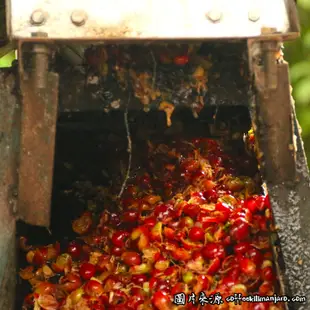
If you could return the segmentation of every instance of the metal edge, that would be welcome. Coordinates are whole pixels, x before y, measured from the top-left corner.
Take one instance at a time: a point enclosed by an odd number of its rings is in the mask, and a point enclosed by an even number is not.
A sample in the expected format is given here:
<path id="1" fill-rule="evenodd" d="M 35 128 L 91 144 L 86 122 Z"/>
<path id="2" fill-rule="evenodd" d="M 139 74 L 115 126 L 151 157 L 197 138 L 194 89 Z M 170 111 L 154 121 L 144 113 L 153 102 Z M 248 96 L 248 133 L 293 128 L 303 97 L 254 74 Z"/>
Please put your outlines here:
<path id="1" fill-rule="evenodd" d="M 0 155 L 0 245 L 1 252 L 0 259 L 0 309 L 13 310 L 15 297 L 16 271 L 15 259 L 16 257 L 15 230 L 16 202 L 15 198 L 12 194 L 17 183 L 18 152 L 19 148 L 19 136 L 20 108 L 17 101 L 14 90 L 16 81 L 15 76 L 9 69 L 1 69 L 0 73 Z"/>
<path id="2" fill-rule="evenodd" d="M 296 116 L 294 104 L 294 101 L 290 95 L 290 102 L 292 110 L 292 118 L 293 122 L 295 146 L 297 150 L 296 155 L 296 179 L 282 182 L 269 181 L 271 175 L 277 174 L 275 170 L 263 171 L 263 180 L 266 184 L 270 199 L 277 231 L 272 237 L 274 256 L 279 278 L 281 294 L 288 296 L 299 296 L 306 297 L 306 303 L 287 303 L 287 309 L 294 310 L 308 310 L 310 302 L 310 228 L 309 224 L 310 212 L 309 198 L 310 196 L 310 188 L 309 171 L 303 146 L 300 129 Z M 257 100 L 255 89 L 251 89 L 249 93 L 250 97 L 250 114 L 255 128 L 259 118 L 256 108 Z M 260 151 L 266 152 L 264 145 L 260 145 Z"/>
<path id="3" fill-rule="evenodd" d="M 27 223 L 34 225 L 50 227 L 50 203 L 52 191 L 52 187 L 54 156 L 55 140 L 56 124 L 58 101 L 58 75 L 54 73 L 48 73 L 47 89 L 39 90 L 34 86 L 33 81 L 29 79 L 25 76 L 20 79 L 23 101 L 21 138 L 21 148 L 19 172 L 18 203 L 18 211 L 19 217 Z"/>

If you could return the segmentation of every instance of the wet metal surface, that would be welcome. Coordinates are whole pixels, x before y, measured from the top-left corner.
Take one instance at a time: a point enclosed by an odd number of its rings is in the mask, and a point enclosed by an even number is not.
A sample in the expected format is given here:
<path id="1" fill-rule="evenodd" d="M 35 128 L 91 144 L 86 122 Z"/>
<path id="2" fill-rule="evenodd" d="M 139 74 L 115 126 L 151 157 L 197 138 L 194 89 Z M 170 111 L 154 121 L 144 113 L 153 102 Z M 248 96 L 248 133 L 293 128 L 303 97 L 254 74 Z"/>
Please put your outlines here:
<path id="1" fill-rule="evenodd" d="M 284 280 L 288 293 L 292 295 L 307 296 L 307 303 L 303 304 L 294 303 L 290 305 L 291 309 L 308 310 L 310 306 L 310 237 L 310 227 L 309 223 L 310 215 L 310 189 L 309 174 L 303 146 L 296 119 L 295 120 L 295 133 L 297 140 L 298 149 L 297 156 L 297 175 L 298 181 L 292 186 L 291 182 L 279 184 L 267 184 L 271 199 L 272 206 L 276 223 L 279 228 L 278 235 L 280 240 L 283 263 L 285 270 L 285 276 Z"/>
<path id="2" fill-rule="evenodd" d="M 8 75 L 6 71 L 0 69 L 0 254 L 0 309 L 12 310 L 15 298 L 15 234 L 15 219 L 13 214 L 16 210 L 14 200 L 11 195 L 12 191 L 16 184 L 17 178 L 17 159 L 19 143 L 19 108 L 16 97 L 13 94 L 13 89 L 15 85 L 15 77 L 11 74 Z"/>
<path id="3" fill-rule="evenodd" d="M 31 80 L 21 79 L 21 90 L 23 95 L 22 104 L 22 121 L 20 162 L 19 173 L 18 204 L 19 218 L 30 224 L 49 227 L 50 221 L 50 203 L 52 187 L 56 122 L 58 99 L 58 75 L 53 73 L 49 73 L 48 78 L 47 88 L 39 90 L 34 87 Z"/>

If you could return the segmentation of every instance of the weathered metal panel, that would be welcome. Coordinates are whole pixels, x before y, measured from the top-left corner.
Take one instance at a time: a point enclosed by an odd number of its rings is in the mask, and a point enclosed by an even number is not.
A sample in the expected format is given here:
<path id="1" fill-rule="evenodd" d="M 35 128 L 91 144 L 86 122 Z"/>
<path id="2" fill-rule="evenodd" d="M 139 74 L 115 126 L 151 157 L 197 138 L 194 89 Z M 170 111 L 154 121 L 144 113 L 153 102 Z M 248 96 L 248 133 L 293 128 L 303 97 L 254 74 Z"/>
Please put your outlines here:
<path id="1" fill-rule="evenodd" d="M 274 80 L 277 87 L 271 89 L 269 84 L 264 84 L 266 77 L 264 71 L 254 66 L 256 88 L 252 97 L 251 116 L 254 124 L 260 152 L 259 159 L 263 178 L 266 183 L 270 197 L 279 239 L 279 262 L 281 269 L 281 281 L 284 285 L 285 293 L 291 296 L 307 296 L 307 303 L 289 303 L 289 309 L 309 309 L 310 303 L 310 227 L 309 223 L 310 217 L 310 190 L 309 173 L 298 123 L 296 117 L 294 103 L 290 94 L 288 67 L 286 63 L 276 64 Z"/>
<path id="2" fill-rule="evenodd" d="M 8 75 L 6 71 L 1 70 L 0 73 L 0 309 L 13 310 L 15 298 L 15 282 L 16 276 L 15 255 L 16 251 L 15 246 L 15 223 L 14 212 L 16 212 L 15 203 L 14 199 L 12 195 L 17 181 L 17 159 L 19 144 L 19 107 L 16 98 L 13 94 L 15 83 L 15 77 L 11 74 Z"/>
<path id="3" fill-rule="evenodd" d="M 310 306 L 310 227 L 309 223 L 310 215 L 310 184 L 308 168 L 297 120 L 295 115 L 295 134 L 297 141 L 298 150 L 297 155 L 297 181 L 293 184 L 290 182 L 285 182 L 281 184 L 273 184 L 267 181 L 267 185 L 270 197 L 276 224 L 278 228 L 278 234 L 281 248 L 282 264 L 285 276 L 284 281 L 287 292 L 292 296 L 296 295 L 307 297 L 307 303 L 295 303 L 290 305 L 290 309 L 308 310 Z M 274 173 L 273 170 L 268 173 Z"/>
<path id="4" fill-rule="evenodd" d="M 240 1 L 220 0 L 134 0 L 129 2 L 125 0 L 56 0 L 52 1 L 46 0 L 30 0 L 26 1 L 8 0 L 10 9 L 7 16 L 9 33 L 12 39 L 32 39 L 32 34 L 36 32 L 46 33 L 49 39 L 98 40 L 176 39 L 235 38 L 281 36 L 288 38 L 297 37 L 299 29 L 294 0 L 272 0 L 251 1 L 245 0 Z"/>
<path id="5" fill-rule="evenodd" d="M 293 125 L 290 89 L 290 85 L 288 71 L 288 65 L 285 63 L 277 65 L 276 80 L 277 78 L 277 88 L 273 90 L 260 89 L 257 94 L 257 108 L 258 118 L 257 123 L 260 146 L 264 150 L 261 154 L 264 158 L 261 164 L 268 175 L 268 180 L 274 183 L 280 183 L 283 181 L 294 181 L 295 177 L 295 148 L 293 136 Z M 263 79 L 264 72 L 260 72 L 263 74 L 259 77 L 257 76 L 256 82 L 261 83 Z M 269 174 L 270 170 L 274 173 Z"/>
<path id="6" fill-rule="evenodd" d="M 58 75 L 53 73 L 48 73 L 47 79 L 47 88 L 43 89 L 37 89 L 33 80 L 22 77 L 20 82 L 22 94 L 22 105 L 21 142 L 19 176 L 18 199 L 18 212 L 19 218 L 32 225 L 45 226 L 50 226 L 50 202 L 51 198 L 53 173 L 56 123 L 58 99 Z"/>

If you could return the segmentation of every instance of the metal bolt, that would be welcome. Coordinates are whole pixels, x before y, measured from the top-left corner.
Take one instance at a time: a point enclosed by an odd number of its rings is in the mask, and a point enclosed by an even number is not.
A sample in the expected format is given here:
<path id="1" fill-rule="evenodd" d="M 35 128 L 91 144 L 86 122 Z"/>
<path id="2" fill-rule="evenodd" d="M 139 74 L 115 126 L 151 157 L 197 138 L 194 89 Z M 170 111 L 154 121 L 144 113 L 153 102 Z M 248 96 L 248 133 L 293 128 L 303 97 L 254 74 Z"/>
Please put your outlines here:
<path id="1" fill-rule="evenodd" d="M 222 18 L 222 12 L 218 10 L 216 10 L 214 9 L 207 13 L 207 17 L 213 22 L 217 22 L 221 20 L 220 19 Z"/>
<path id="2" fill-rule="evenodd" d="M 34 60 L 34 70 L 32 71 L 33 75 L 34 82 L 37 89 L 45 89 L 48 83 L 47 80 L 48 77 L 47 72 L 48 74 L 49 54 L 50 50 L 49 50 L 48 46 L 47 46 L 43 44 L 34 44 L 33 46 Z"/>
<path id="3" fill-rule="evenodd" d="M 260 11 L 257 9 L 252 9 L 254 10 L 249 11 L 248 15 L 248 19 L 253 22 L 255 22 L 259 20 L 260 18 Z"/>
<path id="4" fill-rule="evenodd" d="M 40 25 L 44 23 L 46 19 L 46 13 L 39 9 L 37 10 L 36 10 L 32 13 L 31 18 L 31 23 L 35 25 Z"/>
<path id="5" fill-rule="evenodd" d="M 81 26 L 82 25 L 86 22 L 87 16 L 87 14 L 82 10 L 75 10 L 77 11 L 73 11 L 71 15 L 71 19 L 72 23 L 73 23 L 77 26 Z"/>

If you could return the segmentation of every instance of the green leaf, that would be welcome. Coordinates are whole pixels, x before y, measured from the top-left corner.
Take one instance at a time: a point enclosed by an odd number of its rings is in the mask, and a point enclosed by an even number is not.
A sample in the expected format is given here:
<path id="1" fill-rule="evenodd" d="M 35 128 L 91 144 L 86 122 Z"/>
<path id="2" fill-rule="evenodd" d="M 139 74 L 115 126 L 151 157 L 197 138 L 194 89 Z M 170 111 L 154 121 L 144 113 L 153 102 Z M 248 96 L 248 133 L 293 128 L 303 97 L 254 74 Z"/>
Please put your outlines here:
<path id="1" fill-rule="evenodd" d="M 301 78 L 306 77 L 310 75 L 310 61 L 305 60 L 303 61 L 298 62 L 291 66 L 290 71 L 290 78 L 292 83 L 296 82 L 298 80 Z"/>
<path id="2" fill-rule="evenodd" d="M 310 11 L 310 0 L 299 0 L 298 3 L 299 8 L 303 9 L 307 11 Z"/>
<path id="3" fill-rule="evenodd" d="M 310 75 L 310 61 L 305 60 L 310 57 L 310 0 L 298 0 L 298 10 L 301 29 L 301 37 L 297 40 L 285 44 L 285 59 L 289 62 L 291 79 L 293 89 L 293 93 L 296 100 L 296 110 L 299 121 L 302 128 L 303 134 L 302 134 L 304 142 L 305 150 L 307 154 L 309 166 L 310 166 L 310 102 L 309 97 L 310 87 L 309 83 Z"/>
<path id="4" fill-rule="evenodd" d="M 0 59 L 0 68 L 11 67 L 12 61 L 16 59 L 15 55 L 15 51 L 14 50 L 12 51 L 1 58 Z"/>
<path id="5" fill-rule="evenodd" d="M 294 90 L 295 98 L 299 105 L 300 104 L 305 105 L 309 103 L 310 101 L 310 76 L 308 73 L 308 76 L 299 81 L 296 85 Z"/>
<path id="6" fill-rule="evenodd" d="M 309 136 L 310 132 L 310 111 L 309 106 L 305 106 L 301 107 L 299 106 L 297 113 L 298 120 L 302 128 L 302 131 L 303 137 Z"/>
<path id="7" fill-rule="evenodd" d="M 304 46 L 304 47 L 309 49 L 310 47 L 310 30 L 308 30 L 308 31 L 304 33 L 302 41 Z"/>

